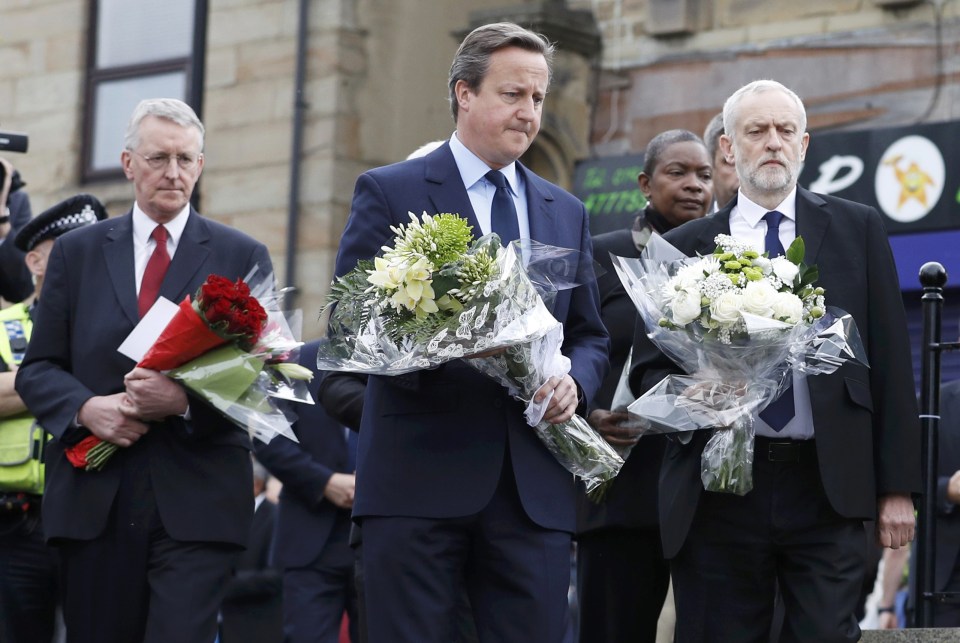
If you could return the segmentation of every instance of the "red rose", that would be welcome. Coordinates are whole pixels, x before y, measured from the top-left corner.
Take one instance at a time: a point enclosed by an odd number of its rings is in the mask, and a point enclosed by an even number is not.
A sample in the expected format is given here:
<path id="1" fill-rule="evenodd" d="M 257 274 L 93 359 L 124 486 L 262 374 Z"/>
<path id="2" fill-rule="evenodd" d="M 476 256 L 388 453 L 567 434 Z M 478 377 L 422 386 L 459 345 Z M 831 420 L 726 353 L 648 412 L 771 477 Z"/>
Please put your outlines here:
<path id="1" fill-rule="evenodd" d="M 77 468 L 85 468 L 87 465 L 87 454 L 91 449 L 102 441 L 95 436 L 90 435 L 75 445 L 68 447 L 65 451 L 65 455 L 73 466 Z"/>

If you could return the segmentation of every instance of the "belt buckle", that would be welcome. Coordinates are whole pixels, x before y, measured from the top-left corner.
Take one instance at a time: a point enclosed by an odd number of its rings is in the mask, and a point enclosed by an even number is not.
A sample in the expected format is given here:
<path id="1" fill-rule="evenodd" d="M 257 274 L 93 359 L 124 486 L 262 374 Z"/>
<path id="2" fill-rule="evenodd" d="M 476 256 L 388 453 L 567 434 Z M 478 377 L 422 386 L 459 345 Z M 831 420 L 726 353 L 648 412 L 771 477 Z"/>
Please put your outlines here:
<path id="1" fill-rule="evenodd" d="M 770 442 L 768 445 L 767 459 L 772 462 L 799 462 L 800 456 L 797 445 L 789 442 Z"/>

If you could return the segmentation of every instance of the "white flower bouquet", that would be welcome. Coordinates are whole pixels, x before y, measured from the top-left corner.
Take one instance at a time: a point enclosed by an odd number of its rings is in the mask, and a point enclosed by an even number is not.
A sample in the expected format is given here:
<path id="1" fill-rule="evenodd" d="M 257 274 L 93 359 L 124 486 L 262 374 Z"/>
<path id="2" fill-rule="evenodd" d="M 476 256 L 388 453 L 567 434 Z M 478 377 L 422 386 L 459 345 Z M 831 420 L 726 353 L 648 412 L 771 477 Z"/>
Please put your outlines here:
<path id="1" fill-rule="evenodd" d="M 334 282 L 325 309 L 330 311 L 327 336 L 318 350 L 318 367 L 323 370 L 350 371 L 381 375 L 395 375 L 430 368 L 454 359 L 500 349 L 500 355 L 466 360 L 469 365 L 505 385 L 513 396 L 527 404 L 525 416 L 550 451 L 567 470 L 582 478 L 593 497 L 600 497 L 624 461 L 579 415 L 558 426 L 542 421 L 548 403 L 534 404 L 532 398 L 550 376 L 562 376 L 570 370 L 569 360 L 559 352 L 563 339 L 562 327 L 543 302 L 558 290 L 576 285 L 577 252 L 529 242 L 502 247 L 495 233 L 475 240 L 468 222 L 455 214 L 411 215 L 409 225 L 395 227 L 392 245 L 383 247 L 381 256 L 359 264 Z"/>
<path id="2" fill-rule="evenodd" d="M 703 257 L 688 258 L 660 237 L 654 238 L 639 259 L 614 258 L 614 266 L 643 319 L 649 339 L 689 375 L 669 375 L 627 408 L 639 429 L 651 432 L 666 433 L 718 428 L 705 447 L 702 458 L 701 477 L 706 490 L 744 494 L 752 488 L 754 416 L 790 388 L 792 371 L 813 375 L 833 372 L 848 358 L 866 364 L 865 354 L 852 318 L 841 310 L 825 308 L 824 290 L 816 286 L 817 268 L 803 263 L 805 249 L 802 238 L 795 239 L 785 256 L 771 259 L 729 235 L 717 235 L 715 252 Z"/>

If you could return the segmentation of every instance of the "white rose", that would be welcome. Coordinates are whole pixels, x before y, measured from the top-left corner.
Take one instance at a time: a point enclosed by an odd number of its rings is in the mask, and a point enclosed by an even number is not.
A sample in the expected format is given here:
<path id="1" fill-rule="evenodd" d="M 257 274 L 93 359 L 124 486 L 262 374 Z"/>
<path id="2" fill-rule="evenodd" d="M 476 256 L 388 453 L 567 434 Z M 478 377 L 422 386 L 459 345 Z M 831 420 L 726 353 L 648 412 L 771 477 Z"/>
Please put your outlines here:
<path id="1" fill-rule="evenodd" d="M 743 309 L 747 312 L 760 316 L 767 317 L 771 317 L 773 303 L 778 293 L 776 289 L 764 279 L 763 281 L 749 282 L 742 291 L 743 301 Z"/>
<path id="2" fill-rule="evenodd" d="M 774 318 L 787 323 L 795 324 L 799 322 L 803 313 L 803 302 L 799 297 L 791 293 L 778 292 L 774 300 L 772 309 Z"/>
<path id="3" fill-rule="evenodd" d="M 772 269 L 775 275 L 788 286 L 792 286 L 799 272 L 799 268 L 793 263 L 783 257 L 778 257 L 772 260 Z"/>
<path id="4" fill-rule="evenodd" d="M 742 296 L 739 292 L 733 291 L 726 291 L 717 296 L 710 304 L 710 312 L 711 316 L 714 320 L 722 325 L 730 325 L 736 323 L 740 318 L 740 313 L 742 305 Z"/>
<path id="5" fill-rule="evenodd" d="M 690 288 L 677 292 L 671 303 L 672 317 L 672 321 L 679 326 L 683 326 L 688 324 L 699 317 L 701 313 L 701 297 L 698 290 L 694 288 Z"/>

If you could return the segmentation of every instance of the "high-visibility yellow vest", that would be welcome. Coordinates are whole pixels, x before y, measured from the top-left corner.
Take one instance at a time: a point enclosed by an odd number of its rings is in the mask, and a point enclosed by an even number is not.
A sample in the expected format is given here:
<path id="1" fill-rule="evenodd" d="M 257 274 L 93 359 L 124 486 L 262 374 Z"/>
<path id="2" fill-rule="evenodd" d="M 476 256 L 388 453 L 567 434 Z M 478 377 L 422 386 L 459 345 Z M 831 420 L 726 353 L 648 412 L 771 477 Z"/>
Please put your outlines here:
<path id="1" fill-rule="evenodd" d="M 44 481 L 44 449 L 49 437 L 29 412 L 24 412 L 0 419 L 0 492 L 22 492 L 42 494 Z M 10 367 L 19 366 L 23 359 L 32 331 L 32 324 L 28 307 L 23 304 L 16 304 L 0 311 L 0 357 Z"/>

